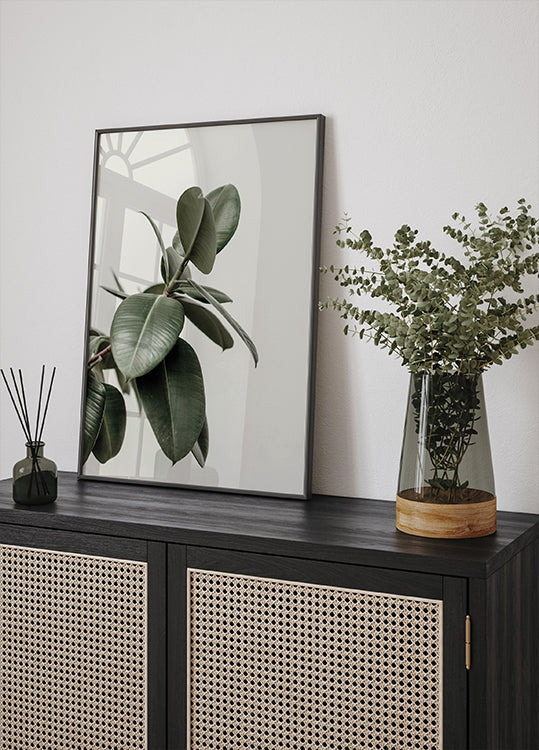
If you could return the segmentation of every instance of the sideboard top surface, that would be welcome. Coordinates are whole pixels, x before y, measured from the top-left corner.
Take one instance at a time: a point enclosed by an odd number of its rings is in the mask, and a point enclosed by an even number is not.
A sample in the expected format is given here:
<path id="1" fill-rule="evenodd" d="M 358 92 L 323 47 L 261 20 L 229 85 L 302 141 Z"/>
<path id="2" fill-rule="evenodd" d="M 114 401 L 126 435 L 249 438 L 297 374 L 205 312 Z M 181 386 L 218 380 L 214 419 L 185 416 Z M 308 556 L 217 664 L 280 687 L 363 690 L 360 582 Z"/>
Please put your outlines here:
<path id="1" fill-rule="evenodd" d="M 406 570 L 419 570 L 453 576 L 487 577 L 528 544 L 539 537 L 539 515 L 518 513 L 498 512 L 498 531 L 490 537 L 462 540 L 431 540 L 407 535 L 395 529 L 395 506 L 393 502 L 315 495 L 309 500 L 286 499 L 144 485 L 81 480 L 73 473 L 59 472 L 57 502 L 44 506 L 23 507 L 13 504 L 11 480 L 0 480 L 0 523 L 116 536 L 209 547 L 221 548 Z"/>

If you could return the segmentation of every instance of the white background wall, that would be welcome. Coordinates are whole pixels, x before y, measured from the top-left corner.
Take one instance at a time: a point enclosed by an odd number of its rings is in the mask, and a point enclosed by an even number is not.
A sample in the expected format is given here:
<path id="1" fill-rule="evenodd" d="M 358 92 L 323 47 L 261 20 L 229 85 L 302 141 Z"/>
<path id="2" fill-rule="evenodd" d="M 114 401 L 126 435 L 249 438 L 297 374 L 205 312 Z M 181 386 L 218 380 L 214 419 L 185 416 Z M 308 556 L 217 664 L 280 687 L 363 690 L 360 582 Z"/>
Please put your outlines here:
<path id="1" fill-rule="evenodd" d="M 395 229 L 407 222 L 441 246 L 448 246 L 441 229 L 455 210 L 469 215 L 480 200 L 495 210 L 524 196 L 539 210 L 539 57 L 538 53 L 539 3 L 522 0 L 406 1 L 266 0 L 140 0 L 0 0 L 1 66 L 0 365 L 22 367 L 29 380 L 43 362 L 59 368 L 45 433 L 47 452 L 63 470 L 76 470 L 78 442 L 94 129 L 101 128 L 313 113 L 327 115 L 322 263 L 338 259 L 331 231 L 345 210 L 352 214 L 356 229 L 368 227 L 379 243 L 390 243 Z M 338 318 L 327 311 L 319 319 L 314 456 L 314 492 L 394 499 L 408 377 L 400 364 L 372 346 L 344 337 Z M 539 512 L 537 346 L 487 373 L 485 384 L 499 508 Z M 0 476 L 7 476 L 23 452 L 23 437 L 2 386 L 0 405 Z M 332 292 L 330 281 L 323 279 L 321 298 Z"/>

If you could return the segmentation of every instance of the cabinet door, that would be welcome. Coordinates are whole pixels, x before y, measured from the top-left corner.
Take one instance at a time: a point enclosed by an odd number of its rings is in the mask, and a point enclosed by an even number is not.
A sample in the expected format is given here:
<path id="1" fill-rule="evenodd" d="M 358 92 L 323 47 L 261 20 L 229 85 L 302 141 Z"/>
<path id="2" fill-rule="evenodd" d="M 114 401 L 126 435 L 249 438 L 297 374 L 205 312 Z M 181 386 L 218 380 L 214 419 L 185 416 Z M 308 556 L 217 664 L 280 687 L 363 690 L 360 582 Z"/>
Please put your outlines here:
<path id="1" fill-rule="evenodd" d="M 169 715 L 179 717 L 171 729 L 171 750 L 210 750 L 355 750 L 361 748 L 465 749 L 466 745 L 466 676 L 464 658 L 465 581 L 428 574 L 256 554 L 187 547 L 171 549 L 169 565 L 171 636 L 188 645 L 185 658 L 178 649 L 169 651 L 177 666 L 172 671 L 178 684 L 185 674 L 185 688 L 170 683 Z"/>
<path id="2" fill-rule="evenodd" d="M 7 750 L 26 750 L 31 748 L 93 750 L 142 750 L 165 747 L 164 693 L 163 678 L 165 663 L 164 636 L 165 620 L 164 593 L 165 547 L 143 541 L 3 525 L 0 529 L 0 706 L 1 746 Z"/>

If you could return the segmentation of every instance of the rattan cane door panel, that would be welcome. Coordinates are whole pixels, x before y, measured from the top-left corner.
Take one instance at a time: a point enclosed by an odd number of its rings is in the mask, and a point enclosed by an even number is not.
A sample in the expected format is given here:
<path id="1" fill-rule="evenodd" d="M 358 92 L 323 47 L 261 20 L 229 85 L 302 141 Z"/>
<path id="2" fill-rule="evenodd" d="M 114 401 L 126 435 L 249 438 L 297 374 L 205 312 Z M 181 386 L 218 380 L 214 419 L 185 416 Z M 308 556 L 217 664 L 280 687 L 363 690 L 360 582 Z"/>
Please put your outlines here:
<path id="1" fill-rule="evenodd" d="M 0 747 L 4 750 L 142 750 L 147 748 L 147 563 L 0 544 Z"/>
<path id="2" fill-rule="evenodd" d="M 432 750 L 442 748 L 442 601 L 316 585 L 205 570 L 188 569 L 188 746 L 190 750 L 355 750 L 362 748 Z"/>

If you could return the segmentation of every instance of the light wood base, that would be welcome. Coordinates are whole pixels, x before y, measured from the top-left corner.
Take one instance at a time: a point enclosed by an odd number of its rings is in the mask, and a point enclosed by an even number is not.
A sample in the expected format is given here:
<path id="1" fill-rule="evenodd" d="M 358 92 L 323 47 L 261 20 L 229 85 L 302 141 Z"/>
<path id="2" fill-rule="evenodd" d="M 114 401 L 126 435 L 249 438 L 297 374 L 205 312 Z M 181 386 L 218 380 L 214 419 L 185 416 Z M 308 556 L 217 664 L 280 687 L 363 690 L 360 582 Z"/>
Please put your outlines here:
<path id="1" fill-rule="evenodd" d="M 409 500 L 397 495 L 396 512 L 396 525 L 398 529 L 408 534 L 432 538 L 468 538 L 486 536 L 496 532 L 496 497 L 484 502 L 475 503 L 453 504 L 431 503 Z"/>

